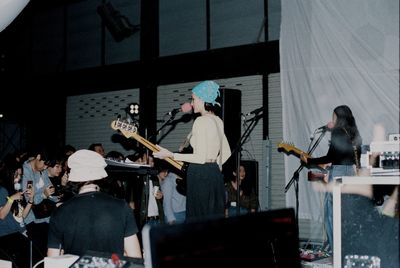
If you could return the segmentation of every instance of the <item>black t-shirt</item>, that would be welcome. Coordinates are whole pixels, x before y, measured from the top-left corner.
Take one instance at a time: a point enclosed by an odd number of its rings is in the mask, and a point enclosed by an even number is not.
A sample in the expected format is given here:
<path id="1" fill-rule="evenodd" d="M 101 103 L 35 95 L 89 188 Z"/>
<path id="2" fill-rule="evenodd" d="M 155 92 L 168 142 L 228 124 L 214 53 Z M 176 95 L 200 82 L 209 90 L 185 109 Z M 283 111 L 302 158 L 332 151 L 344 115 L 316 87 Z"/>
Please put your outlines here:
<path id="1" fill-rule="evenodd" d="M 327 155 L 322 157 L 316 158 L 310 158 L 308 162 L 309 165 L 314 165 L 330 163 L 334 165 L 351 165 L 355 164 L 355 151 L 351 140 L 347 133 L 343 129 L 339 128 L 332 130 L 330 145 Z M 361 151 L 361 146 L 357 144 L 357 158 L 359 159 Z"/>
<path id="2" fill-rule="evenodd" d="M 48 242 L 48 248 L 63 248 L 65 254 L 83 255 L 87 250 L 111 253 L 124 254 L 124 238 L 136 234 L 138 230 L 132 211 L 128 206 L 124 200 L 114 198 L 104 193 L 98 192 L 90 192 L 77 195 L 59 207 L 53 214 L 50 219 Z"/>

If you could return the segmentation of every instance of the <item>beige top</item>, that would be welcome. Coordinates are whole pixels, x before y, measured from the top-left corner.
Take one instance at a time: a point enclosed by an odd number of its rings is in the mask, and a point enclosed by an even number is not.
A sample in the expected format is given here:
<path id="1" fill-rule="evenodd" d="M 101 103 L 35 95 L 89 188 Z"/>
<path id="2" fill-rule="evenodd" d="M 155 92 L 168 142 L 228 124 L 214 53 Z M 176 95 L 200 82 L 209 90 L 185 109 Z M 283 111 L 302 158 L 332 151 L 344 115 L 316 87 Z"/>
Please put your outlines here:
<path id="1" fill-rule="evenodd" d="M 186 154 L 174 153 L 174 159 L 177 160 L 192 163 L 203 164 L 208 161 L 215 160 L 221 165 L 230 157 L 231 153 L 230 147 L 223 130 L 223 122 L 219 117 L 211 114 L 207 114 L 199 117 L 195 120 L 192 129 L 192 135 L 190 139 L 190 143 L 193 148 L 193 154 Z M 221 137 L 222 139 L 222 155 L 221 157 L 222 163 L 219 163 L 219 152 L 221 148 Z"/>

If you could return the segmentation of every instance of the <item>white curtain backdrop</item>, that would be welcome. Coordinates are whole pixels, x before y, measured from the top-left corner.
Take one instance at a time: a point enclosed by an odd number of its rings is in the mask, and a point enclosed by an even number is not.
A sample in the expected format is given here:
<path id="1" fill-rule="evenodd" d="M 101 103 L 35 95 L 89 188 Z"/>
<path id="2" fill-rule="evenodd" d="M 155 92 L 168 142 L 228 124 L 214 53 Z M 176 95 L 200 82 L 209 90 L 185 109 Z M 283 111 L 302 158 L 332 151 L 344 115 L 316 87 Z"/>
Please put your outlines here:
<path id="1" fill-rule="evenodd" d="M 283 111 L 284 140 L 292 143 L 306 152 L 312 134 L 316 128 L 326 124 L 331 120 L 333 110 L 336 106 L 344 104 L 349 106 L 352 110 L 364 144 L 369 144 L 374 139 L 385 140 L 390 133 L 399 133 L 399 0 L 282 0 L 282 18 L 280 42 L 280 61 Z M 319 219 L 322 212 L 320 195 L 314 191 L 307 179 L 307 170 L 304 169 L 299 178 L 299 218 Z M 285 161 L 286 183 L 290 180 L 300 161 L 294 156 L 286 156 Z M 312 155 L 316 157 L 323 155 L 328 151 L 329 132 Z M 294 186 L 286 194 L 287 206 L 295 207 L 295 197 Z"/>

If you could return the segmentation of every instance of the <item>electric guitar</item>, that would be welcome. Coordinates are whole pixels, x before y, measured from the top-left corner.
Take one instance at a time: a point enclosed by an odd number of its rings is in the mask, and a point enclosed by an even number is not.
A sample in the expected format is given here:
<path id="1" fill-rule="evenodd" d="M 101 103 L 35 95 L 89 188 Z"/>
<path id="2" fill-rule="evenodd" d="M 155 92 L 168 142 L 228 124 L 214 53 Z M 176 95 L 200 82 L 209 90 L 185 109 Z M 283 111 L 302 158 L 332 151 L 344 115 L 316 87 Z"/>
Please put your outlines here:
<path id="1" fill-rule="evenodd" d="M 156 145 L 155 145 L 149 141 L 142 137 L 137 133 L 137 126 L 128 122 L 118 119 L 111 122 L 111 128 L 115 130 L 119 130 L 126 138 L 133 138 L 140 143 L 153 152 L 158 152 L 159 150 Z M 163 159 L 165 160 L 173 166 L 179 170 L 183 171 L 186 167 L 185 163 L 168 157 L 168 158 Z"/>
<path id="2" fill-rule="evenodd" d="M 288 155 L 292 154 L 299 158 L 300 160 L 300 155 L 303 153 L 307 158 L 312 156 L 307 153 L 299 149 L 292 144 L 290 143 L 281 142 L 277 145 L 277 149 L 279 152 L 283 152 Z M 309 171 L 308 174 L 308 180 L 311 181 L 319 180 L 323 180 L 328 173 L 328 170 L 326 169 L 327 165 L 323 165 L 322 164 L 315 166 L 318 171 L 318 172 Z"/>

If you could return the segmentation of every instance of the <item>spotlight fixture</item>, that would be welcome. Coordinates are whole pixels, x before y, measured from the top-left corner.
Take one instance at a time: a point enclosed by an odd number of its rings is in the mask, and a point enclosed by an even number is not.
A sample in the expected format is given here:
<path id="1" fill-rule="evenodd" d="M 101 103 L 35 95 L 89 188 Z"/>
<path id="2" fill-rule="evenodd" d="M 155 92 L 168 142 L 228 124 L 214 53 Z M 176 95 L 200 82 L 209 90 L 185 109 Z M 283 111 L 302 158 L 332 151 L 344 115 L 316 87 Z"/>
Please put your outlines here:
<path id="1" fill-rule="evenodd" d="M 132 25 L 129 21 L 127 17 L 122 15 L 119 11 L 115 10 L 111 3 L 107 1 L 107 3 L 102 4 L 97 7 L 97 12 L 100 16 L 102 20 L 116 42 L 120 42 L 124 39 L 129 37 L 140 30 L 140 25 Z"/>
<path id="2" fill-rule="evenodd" d="M 140 109 L 140 107 L 138 103 L 132 103 L 128 105 L 127 109 L 127 113 L 131 116 L 135 116 L 139 115 Z"/>

